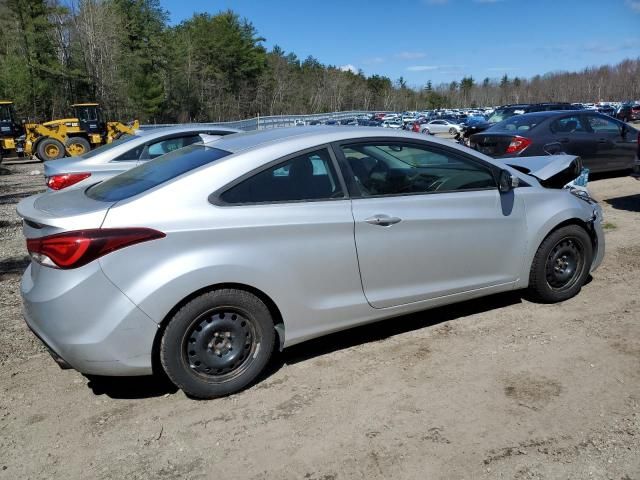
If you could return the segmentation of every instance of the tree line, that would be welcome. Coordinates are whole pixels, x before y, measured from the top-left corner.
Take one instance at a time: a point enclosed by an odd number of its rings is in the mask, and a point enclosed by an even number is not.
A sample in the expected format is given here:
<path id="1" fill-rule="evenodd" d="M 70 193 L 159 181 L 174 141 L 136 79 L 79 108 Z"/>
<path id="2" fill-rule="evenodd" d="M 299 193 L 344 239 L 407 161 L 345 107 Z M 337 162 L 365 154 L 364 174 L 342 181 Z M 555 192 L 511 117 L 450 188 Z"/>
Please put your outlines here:
<path id="1" fill-rule="evenodd" d="M 587 68 L 579 72 L 555 72 L 529 78 L 475 79 L 469 76 L 453 82 L 434 85 L 429 80 L 422 88 L 410 87 L 402 77 L 396 80 L 380 75 L 366 75 L 323 64 L 311 56 L 303 59 L 276 46 L 267 51 L 264 41 L 250 21 L 229 10 L 215 14 L 199 13 L 177 25 L 170 25 L 167 13 L 156 0 L 0 0 L 0 98 L 14 101 L 20 117 L 40 121 L 66 116 L 73 102 L 99 101 L 110 119 L 127 120 L 138 118 L 144 123 L 158 122 L 223 121 L 264 115 L 319 113 L 344 110 L 391 110 L 395 111 L 458 107 L 488 106 L 509 103 L 551 101 L 584 101 L 640 99 L 640 58 L 626 60 L 616 65 Z"/>

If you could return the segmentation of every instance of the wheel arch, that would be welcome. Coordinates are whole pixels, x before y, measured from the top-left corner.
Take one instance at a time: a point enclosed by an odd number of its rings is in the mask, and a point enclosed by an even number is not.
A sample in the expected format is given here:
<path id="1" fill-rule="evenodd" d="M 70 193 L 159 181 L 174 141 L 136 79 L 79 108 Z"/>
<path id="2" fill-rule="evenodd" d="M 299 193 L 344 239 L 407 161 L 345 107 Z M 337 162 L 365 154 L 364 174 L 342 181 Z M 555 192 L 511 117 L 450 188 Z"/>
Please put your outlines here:
<path id="1" fill-rule="evenodd" d="M 592 263 L 597 257 L 597 252 L 599 247 L 597 234 L 592 222 L 581 218 L 575 215 L 568 215 L 560 220 L 559 218 L 553 219 L 549 222 L 541 235 L 531 245 L 526 262 L 524 266 L 522 280 L 525 280 L 520 286 L 524 288 L 529 285 L 529 275 L 536 253 L 544 241 L 554 232 L 563 227 L 571 225 L 575 225 L 584 229 L 590 237 L 593 249 L 593 256 Z"/>
<path id="2" fill-rule="evenodd" d="M 223 289 L 234 289 L 246 291 L 254 295 L 264 302 L 270 312 L 274 328 L 278 336 L 279 348 L 281 352 L 285 342 L 285 324 L 281 313 L 275 302 L 263 291 L 255 287 L 246 284 L 238 283 L 218 283 L 206 286 L 195 291 L 181 299 L 163 318 L 159 323 L 152 347 L 152 368 L 154 372 L 162 372 L 163 369 L 160 363 L 160 343 L 165 330 L 171 318 L 186 304 L 195 298 L 208 292 Z"/>

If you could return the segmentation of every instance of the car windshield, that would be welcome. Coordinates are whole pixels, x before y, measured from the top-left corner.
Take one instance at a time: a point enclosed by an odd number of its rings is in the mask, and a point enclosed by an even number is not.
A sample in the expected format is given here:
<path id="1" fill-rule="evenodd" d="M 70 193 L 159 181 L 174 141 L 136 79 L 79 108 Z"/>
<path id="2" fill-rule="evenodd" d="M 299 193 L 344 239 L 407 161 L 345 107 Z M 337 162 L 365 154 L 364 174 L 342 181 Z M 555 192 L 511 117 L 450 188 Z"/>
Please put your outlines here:
<path id="1" fill-rule="evenodd" d="M 94 157 L 97 155 L 123 144 L 129 141 L 140 137 L 137 135 L 130 135 L 126 134 L 110 143 L 101 146 L 88 152 L 79 158 L 88 159 Z"/>
<path id="2" fill-rule="evenodd" d="M 534 128 L 546 118 L 544 115 L 515 115 L 501 122 L 497 123 L 490 127 L 487 131 L 521 132 L 530 130 Z"/>
<path id="3" fill-rule="evenodd" d="M 115 202 L 132 197 L 197 168 L 232 154 L 230 152 L 210 147 L 200 144 L 195 144 L 190 146 L 168 153 L 100 183 L 88 188 L 85 192 L 87 196 L 98 201 Z"/>
<path id="4" fill-rule="evenodd" d="M 495 110 L 493 114 L 486 120 L 490 123 L 498 123 L 502 121 L 512 117 L 515 115 L 526 113 L 525 106 L 520 107 L 508 107 L 502 108 Z"/>
<path id="5" fill-rule="evenodd" d="M 7 122 L 11 121 L 11 113 L 9 105 L 0 105 L 0 121 L 3 122 Z"/>

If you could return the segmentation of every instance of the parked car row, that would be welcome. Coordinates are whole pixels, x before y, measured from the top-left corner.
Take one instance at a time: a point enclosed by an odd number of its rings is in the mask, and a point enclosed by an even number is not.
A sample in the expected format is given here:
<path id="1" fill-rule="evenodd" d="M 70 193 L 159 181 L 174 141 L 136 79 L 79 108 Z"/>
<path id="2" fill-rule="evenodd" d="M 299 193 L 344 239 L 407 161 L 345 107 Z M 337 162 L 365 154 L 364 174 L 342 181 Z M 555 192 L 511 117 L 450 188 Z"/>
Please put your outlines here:
<path id="1" fill-rule="evenodd" d="M 329 333 L 404 314 L 499 292 L 525 288 L 529 297 L 548 304 L 572 298 L 603 260 L 605 245 L 601 207 L 583 191 L 563 187 L 582 172 L 580 158 L 568 154 L 495 159 L 480 152 L 431 136 L 392 129 L 347 127 L 288 127 L 247 133 L 183 131 L 138 135 L 83 161 L 88 164 L 114 153 L 113 162 L 130 161 L 137 166 L 108 179 L 94 174 L 60 191 L 51 191 L 22 200 L 18 205 L 31 262 L 22 278 L 21 287 L 26 322 L 61 366 L 94 375 L 145 375 L 163 371 L 174 384 L 193 397 L 211 398 L 234 393 L 258 381 L 274 351 Z M 502 129 L 523 136 L 551 126 L 545 115 L 538 121 L 508 123 Z M 573 121 L 563 119 L 555 128 L 567 135 Z M 584 119 L 590 128 L 606 134 L 608 128 Z"/>

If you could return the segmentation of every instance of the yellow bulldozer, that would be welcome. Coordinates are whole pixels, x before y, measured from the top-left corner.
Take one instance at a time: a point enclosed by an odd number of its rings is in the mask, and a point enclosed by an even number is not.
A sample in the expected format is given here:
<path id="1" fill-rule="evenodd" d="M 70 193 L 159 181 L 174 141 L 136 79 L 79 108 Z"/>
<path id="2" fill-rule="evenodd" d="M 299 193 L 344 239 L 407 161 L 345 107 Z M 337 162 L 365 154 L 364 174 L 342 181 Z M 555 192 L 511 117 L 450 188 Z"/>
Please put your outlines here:
<path id="1" fill-rule="evenodd" d="M 130 124 L 126 125 L 120 122 L 106 122 L 102 111 L 97 103 L 85 103 L 72 105 L 76 117 L 50 121 L 42 124 L 18 122 L 12 101 L 0 100 L 0 162 L 4 156 L 23 155 L 34 156 L 43 161 L 82 154 L 97 146 L 111 142 L 124 134 L 132 134 L 140 127 L 137 120 Z"/>
<path id="2" fill-rule="evenodd" d="M 98 103 L 80 103 L 71 106 L 76 117 L 49 121 L 42 123 L 24 123 L 24 142 L 22 147 L 25 155 L 35 156 L 42 161 L 57 159 L 67 156 L 76 156 L 81 155 L 96 147 L 106 143 L 110 143 L 124 134 L 134 134 L 139 127 L 139 123 L 137 120 L 130 124 L 124 124 L 120 122 L 106 122 L 102 110 Z"/>

